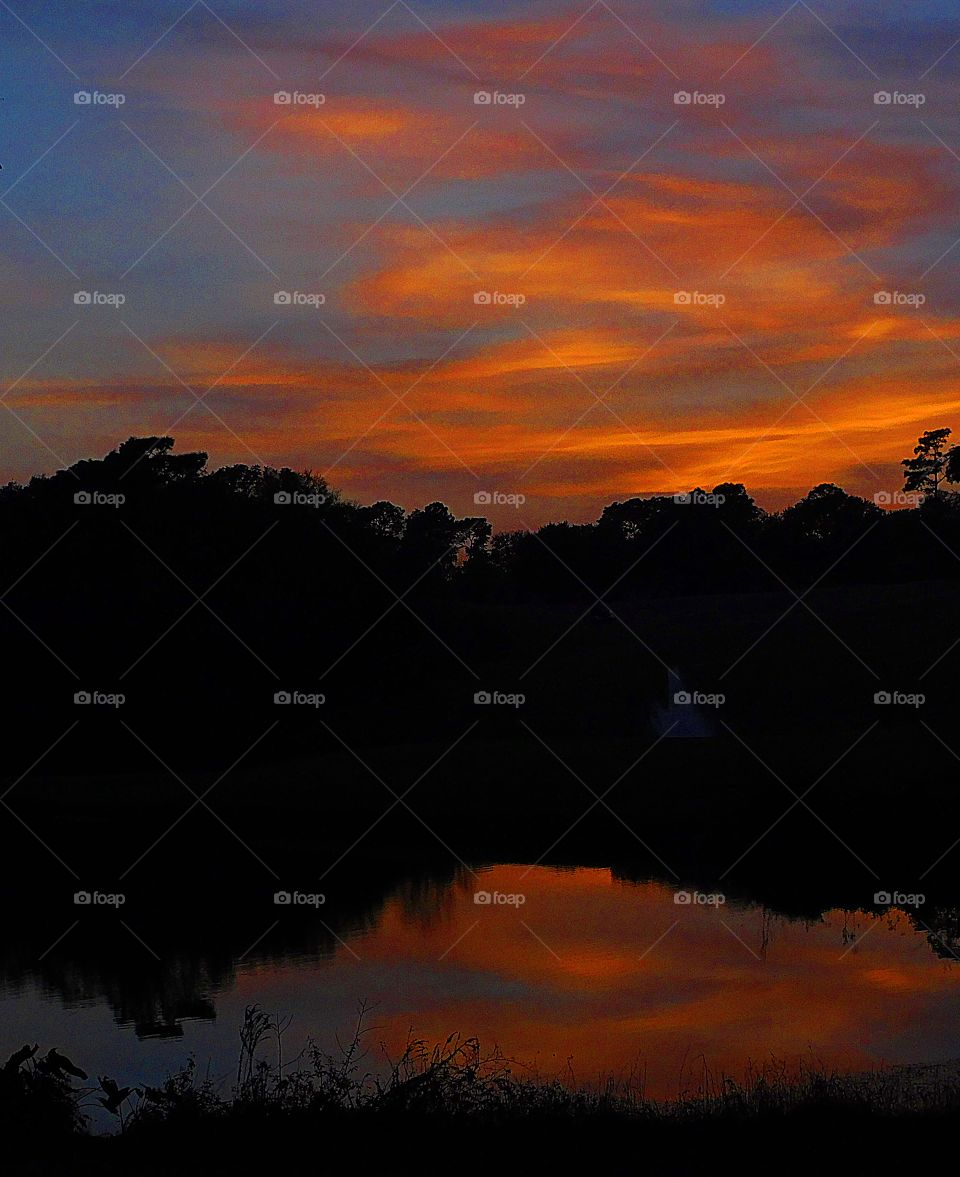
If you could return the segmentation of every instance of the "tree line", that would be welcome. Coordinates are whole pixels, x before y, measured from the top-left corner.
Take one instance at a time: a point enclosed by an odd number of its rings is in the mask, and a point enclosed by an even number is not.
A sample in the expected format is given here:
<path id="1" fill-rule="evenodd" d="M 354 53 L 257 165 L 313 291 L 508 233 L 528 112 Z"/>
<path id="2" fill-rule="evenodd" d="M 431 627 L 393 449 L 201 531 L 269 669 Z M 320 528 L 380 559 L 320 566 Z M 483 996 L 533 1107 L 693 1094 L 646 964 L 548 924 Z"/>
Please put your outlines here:
<path id="1" fill-rule="evenodd" d="M 816 486 L 794 505 L 771 513 L 758 506 L 742 484 L 728 482 L 679 494 L 636 497 L 608 504 L 593 523 L 550 522 L 534 530 L 494 531 L 482 516 L 457 517 L 440 501 L 409 512 L 387 500 L 365 505 L 348 500 L 316 474 L 240 463 L 209 470 L 205 452 L 176 453 L 170 437 L 130 438 L 102 459 L 83 460 L 64 470 L 0 488 L 0 530 L 7 583 L 68 526 L 80 532 L 64 541 L 87 577 L 121 571 L 131 537 L 198 578 L 219 575 L 246 537 L 254 541 L 262 530 L 278 531 L 267 547 L 293 582 L 322 597 L 379 581 L 399 592 L 461 594 L 473 598 L 508 593 L 562 598 L 570 595 L 716 591 L 775 586 L 778 577 L 804 584 L 828 572 L 835 579 L 900 580 L 952 574 L 951 541 L 960 526 L 960 496 L 947 487 L 960 481 L 960 447 L 949 445 L 950 428 L 924 432 L 904 466 L 903 490 L 864 499 L 828 482 Z M 879 503 L 905 503 L 914 509 L 888 511 Z"/>
<path id="2" fill-rule="evenodd" d="M 187 745 L 192 755 L 235 744 L 245 716 L 262 726 L 276 718 L 275 692 L 299 690 L 327 696 L 325 708 L 309 712 L 314 727 L 340 707 L 338 724 L 353 724 L 358 738 L 407 739 L 410 732 L 462 721 L 457 709 L 479 689 L 513 690 L 516 676 L 536 664 L 523 689 L 568 731 L 590 721 L 583 703 L 564 702 L 565 681 L 592 674 L 589 697 L 615 723 L 628 726 L 636 695 L 662 692 L 663 667 L 618 625 L 596 628 L 631 600 L 746 593 L 956 579 L 960 573 L 960 495 L 950 491 L 960 464 L 946 429 L 925 434 L 904 466 L 905 487 L 917 506 L 896 512 L 825 482 L 782 511 L 764 511 L 738 482 L 613 502 L 592 523 L 548 523 L 534 530 L 494 531 L 486 517 L 456 515 L 440 501 L 409 512 L 388 501 L 353 503 L 313 473 L 242 464 L 210 469 L 204 452 L 177 453 L 171 437 L 130 438 L 106 456 L 0 488 L 0 642 L 6 665 L 0 696 L 11 742 L 20 739 L 35 754 L 82 714 L 84 721 L 54 755 L 75 762 L 81 738 L 94 763 L 115 743 L 121 720 L 152 746 Z M 73 707 L 77 692 L 126 698 L 124 707 Z M 287 708 L 282 714 L 306 721 L 306 709 Z"/>

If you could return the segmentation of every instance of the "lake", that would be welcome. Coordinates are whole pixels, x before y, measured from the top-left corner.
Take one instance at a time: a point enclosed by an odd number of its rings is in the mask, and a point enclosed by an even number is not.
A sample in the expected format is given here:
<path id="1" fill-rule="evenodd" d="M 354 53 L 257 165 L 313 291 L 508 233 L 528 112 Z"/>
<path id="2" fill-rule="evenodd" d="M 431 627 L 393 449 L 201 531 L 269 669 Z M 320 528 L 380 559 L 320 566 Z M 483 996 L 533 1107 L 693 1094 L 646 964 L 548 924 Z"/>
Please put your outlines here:
<path id="1" fill-rule="evenodd" d="M 159 1080 L 193 1053 L 201 1070 L 229 1084 L 236 1067 L 237 1037 L 245 1006 L 256 1003 L 271 1012 L 294 1015 L 283 1053 L 291 1058 L 310 1034 L 327 1050 L 351 1036 L 360 1002 L 366 1002 L 372 1065 L 382 1045 L 399 1055 L 409 1032 L 433 1041 L 459 1031 L 503 1052 L 538 1075 L 590 1086 L 603 1075 L 641 1075 L 648 1095 L 666 1098 L 696 1087 L 705 1071 L 742 1076 L 746 1067 L 775 1057 L 795 1066 L 802 1060 L 850 1069 L 960 1058 L 960 972 L 956 959 L 905 912 L 828 911 L 818 919 L 789 919 L 743 901 L 676 903 L 674 885 L 621 880 L 608 869 L 505 865 L 434 879 L 413 876 L 346 921 L 338 920 L 333 895 L 322 906 L 280 905 L 250 925 L 247 950 L 229 952 L 217 946 L 218 929 L 211 923 L 205 947 L 156 961 L 147 932 L 125 910 L 90 913 L 99 922 L 95 954 L 79 957 L 85 916 L 40 962 L 4 963 L 0 1013 L 5 1053 L 27 1041 L 60 1047 L 89 1072 L 130 1082 Z M 111 950 L 126 963 L 115 968 L 106 959 Z"/>

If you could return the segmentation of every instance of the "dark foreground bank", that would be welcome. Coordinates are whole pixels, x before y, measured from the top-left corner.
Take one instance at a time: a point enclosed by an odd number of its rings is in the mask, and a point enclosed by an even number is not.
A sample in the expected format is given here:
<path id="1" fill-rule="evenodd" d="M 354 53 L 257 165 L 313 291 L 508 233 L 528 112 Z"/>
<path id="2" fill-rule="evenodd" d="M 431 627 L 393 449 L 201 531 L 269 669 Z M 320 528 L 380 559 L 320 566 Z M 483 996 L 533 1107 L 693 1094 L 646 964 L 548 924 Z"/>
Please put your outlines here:
<path id="1" fill-rule="evenodd" d="M 10 1173 L 241 1174 L 304 1160 L 319 1170 L 334 1165 L 340 1173 L 380 1174 L 580 1171 L 589 1167 L 616 1174 L 689 1174 L 722 1164 L 792 1173 L 810 1170 L 892 1172 L 952 1148 L 960 1120 L 960 1066 L 903 1067 L 847 1077 L 810 1065 L 795 1071 L 774 1061 L 753 1069 L 741 1082 L 707 1072 L 666 1105 L 645 1099 L 641 1075 L 584 1090 L 530 1076 L 497 1053 L 484 1054 L 477 1040 L 455 1036 L 432 1048 L 412 1038 L 400 1059 L 377 1060 L 362 1019 L 355 1038 L 333 1058 L 309 1044 L 296 1057 L 285 1059 L 284 1024 L 252 1006 L 241 1030 L 237 1074 L 227 1091 L 202 1076 L 192 1062 L 159 1087 L 122 1085 L 108 1076 L 90 1077 L 63 1052 L 23 1047 L 0 1070 L 0 1127 Z M 116 1124 L 113 1135 L 92 1135 L 87 1122 L 90 1107 L 103 1108 Z"/>

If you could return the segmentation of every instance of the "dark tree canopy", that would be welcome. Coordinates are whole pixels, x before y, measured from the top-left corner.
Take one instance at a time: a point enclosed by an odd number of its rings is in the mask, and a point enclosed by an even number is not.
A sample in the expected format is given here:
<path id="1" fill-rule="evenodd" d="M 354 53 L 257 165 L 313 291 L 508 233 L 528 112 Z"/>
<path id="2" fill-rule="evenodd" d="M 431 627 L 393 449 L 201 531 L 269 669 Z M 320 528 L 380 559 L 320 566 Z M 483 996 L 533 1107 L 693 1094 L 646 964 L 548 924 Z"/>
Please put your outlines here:
<path id="1" fill-rule="evenodd" d="M 957 452 L 957 447 L 947 445 L 952 432 L 950 428 L 944 427 L 922 433 L 914 450 L 914 457 L 901 461 L 904 468 L 904 491 L 935 495 L 940 494 L 944 483 L 960 482 L 960 457 Z"/>
<path id="2" fill-rule="evenodd" d="M 72 696 L 80 686 L 122 690 L 142 707 L 133 730 L 146 731 L 175 704 L 180 708 L 176 736 L 196 754 L 232 738 L 281 685 L 331 691 L 364 739 L 403 740 L 424 707 L 437 715 L 475 681 L 464 667 L 534 642 L 530 662 L 580 617 L 593 619 L 573 630 L 588 651 L 601 636 L 593 626 L 632 600 L 715 597 L 719 613 L 724 595 L 802 592 L 809 587 L 960 578 L 960 497 L 943 488 L 954 453 L 941 429 L 919 445 L 925 470 L 940 462 L 945 473 L 919 509 L 888 511 L 831 483 L 821 483 L 784 511 L 764 512 L 739 482 L 613 502 L 591 523 L 550 522 L 534 530 L 493 531 L 487 518 L 458 515 L 439 500 L 409 511 L 386 500 L 364 505 L 351 501 L 313 472 L 238 463 L 210 470 L 204 452 L 177 453 L 170 437 L 130 438 L 107 455 L 0 490 L 0 640 L 7 670 L 0 691 L 11 731 L 73 722 Z M 605 663 L 589 686 L 590 700 L 601 701 L 611 670 Z M 102 749 L 95 725 L 81 725 L 94 764 Z M 630 681 L 663 671 L 656 665 L 620 668 Z M 586 720 L 557 701 L 565 732 Z M 61 715 L 35 702 L 54 697 L 65 707 Z M 556 684 L 540 681 L 539 696 L 547 700 Z"/>

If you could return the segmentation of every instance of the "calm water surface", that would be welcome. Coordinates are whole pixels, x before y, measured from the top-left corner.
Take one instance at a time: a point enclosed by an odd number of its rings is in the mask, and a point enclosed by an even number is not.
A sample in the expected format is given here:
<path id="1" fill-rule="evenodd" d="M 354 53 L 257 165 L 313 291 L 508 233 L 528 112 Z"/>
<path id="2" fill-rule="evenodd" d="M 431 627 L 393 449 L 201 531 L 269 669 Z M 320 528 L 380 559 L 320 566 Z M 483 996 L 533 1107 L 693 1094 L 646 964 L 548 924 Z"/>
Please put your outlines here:
<path id="1" fill-rule="evenodd" d="M 740 1076 L 751 1060 L 817 1058 L 830 1065 L 859 1068 L 885 1063 L 940 1061 L 960 1057 L 960 971 L 953 958 L 942 959 L 905 914 L 832 911 L 816 922 L 791 921 L 750 905 L 677 905 L 672 885 L 621 882 L 604 869 L 559 870 L 503 864 L 417 894 L 394 894 L 362 928 L 340 928 L 331 940 L 327 912 L 277 908 L 279 918 L 315 923 L 332 949 L 306 948 L 268 959 L 270 936 L 219 978 L 204 984 L 204 969 L 191 970 L 183 985 L 197 1013 L 176 1019 L 175 1037 L 138 1036 L 132 1020 L 116 1013 L 123 997 L 84 982 L 51 984 L 30 973 L 0 993 L 0 1047 L 8 1052 L 27 1040 L 66 1049 L 91 1075 L 107 1073 L 128 1082 L 160 1079 L 193 1053 L 202 1069 L 228 1081 L 235 1068 L 238 1026 L 248 1003 L 294 1016 L 286 1050 L 289 1055 L 310 1034 L 325 1048 L 352 1032 L 359 1000 L 371 1004 L 369 1046 L 399 1052 L 410 1030 L 432 1041 L 456 1030 L 533 1067 L 543 1077 L 561 1076 L 588 1085 L 604 1074 L 644 1070 L 648 1095 L 670 1096 L 699 1079 L 703 1066 Z M 524 896 L 523 904 L 476 904 L 475 891 Z"/>

